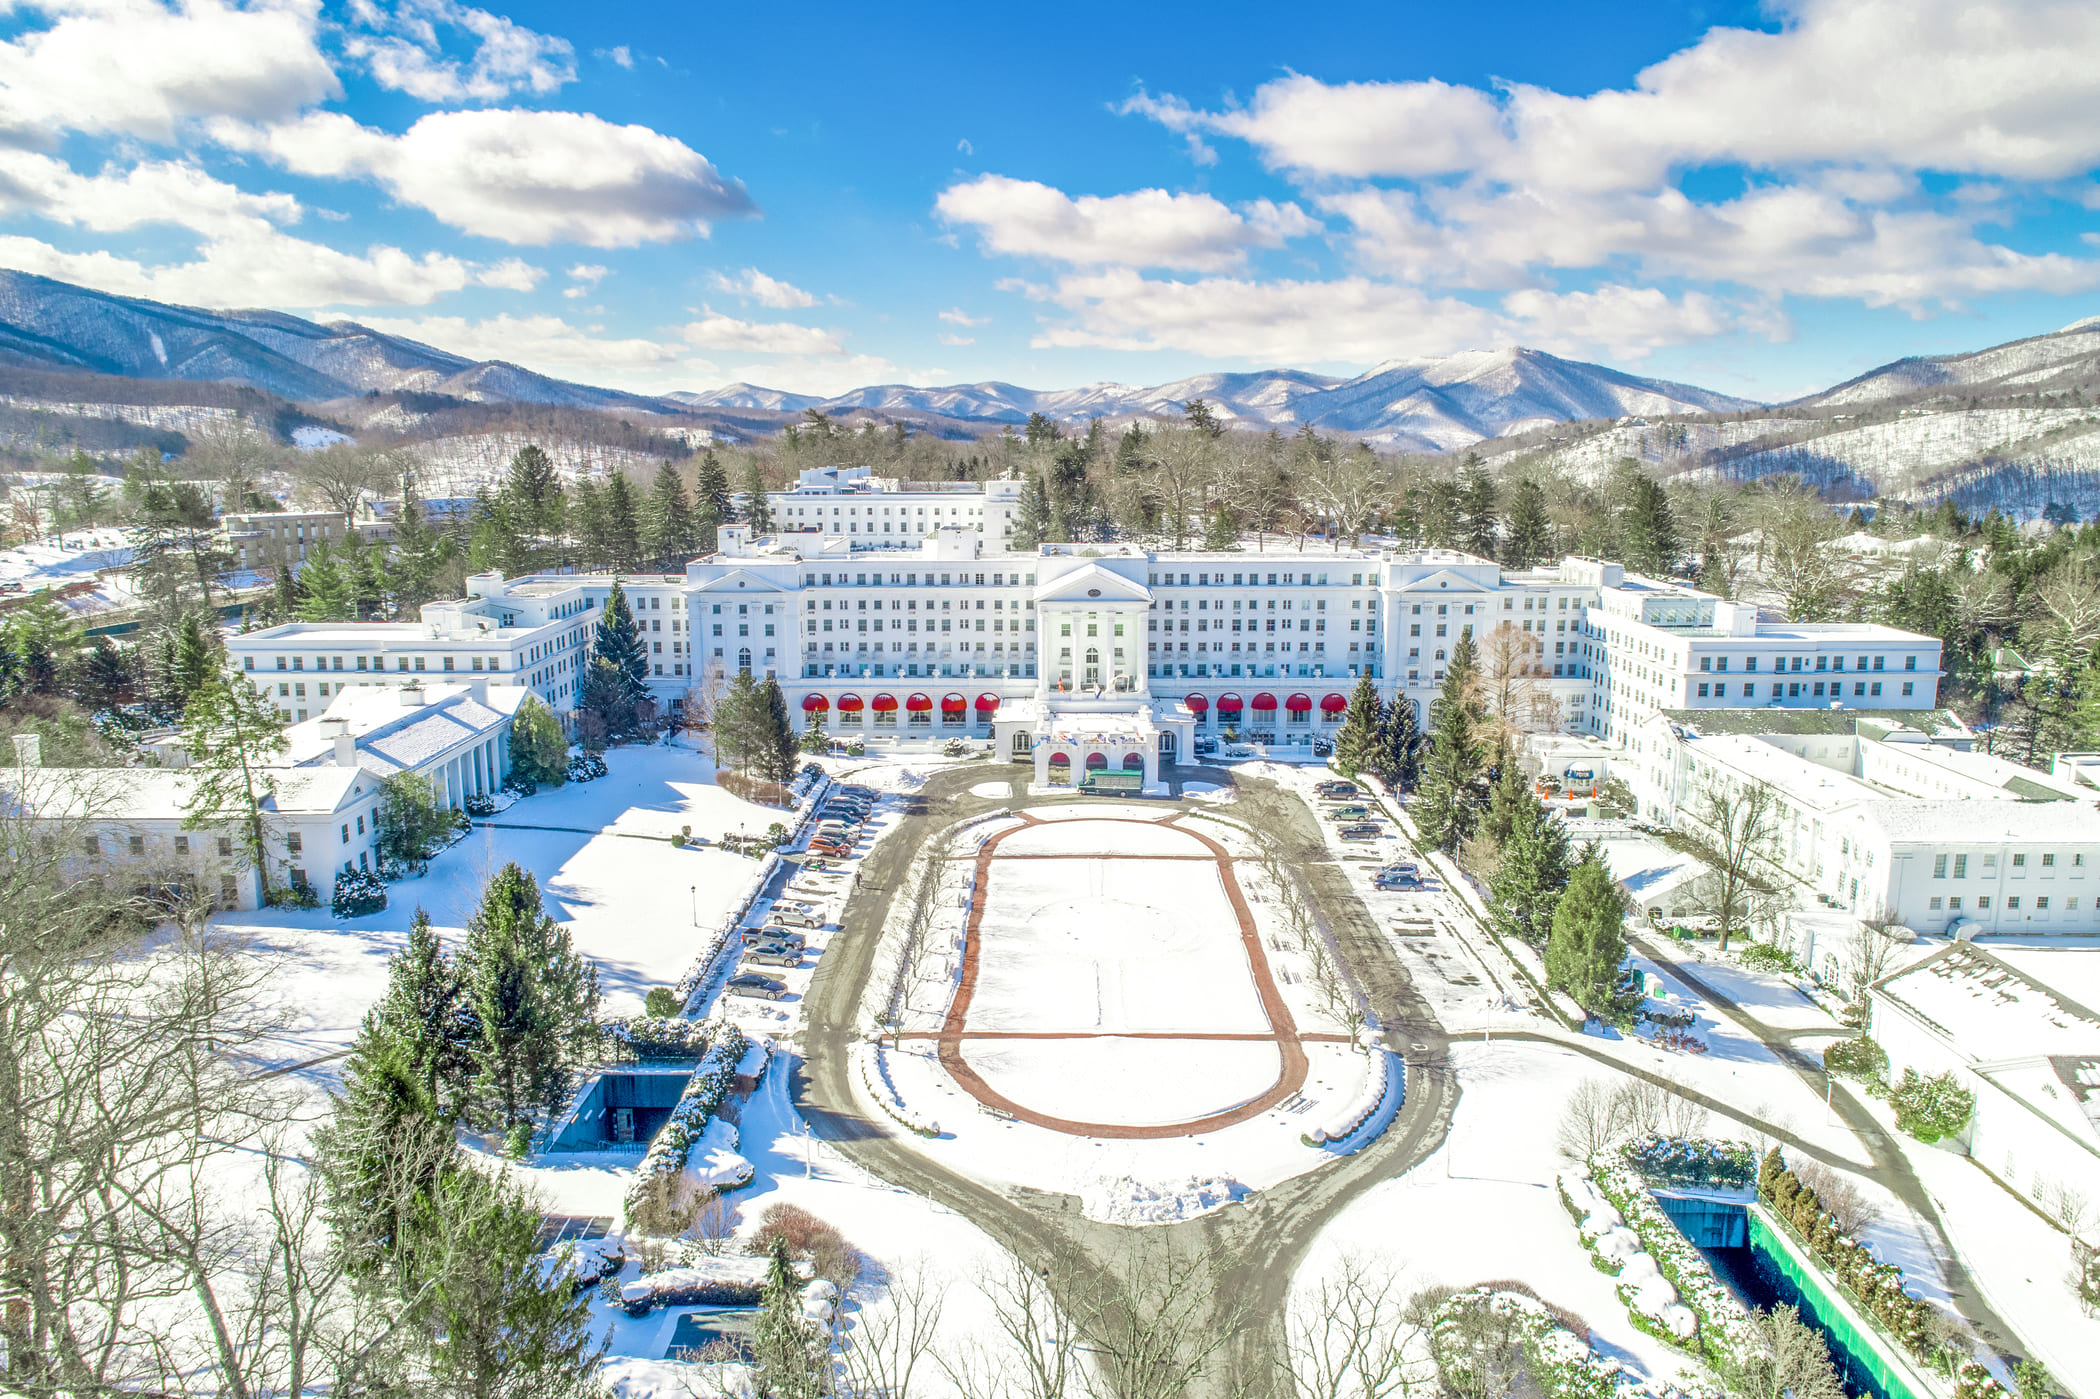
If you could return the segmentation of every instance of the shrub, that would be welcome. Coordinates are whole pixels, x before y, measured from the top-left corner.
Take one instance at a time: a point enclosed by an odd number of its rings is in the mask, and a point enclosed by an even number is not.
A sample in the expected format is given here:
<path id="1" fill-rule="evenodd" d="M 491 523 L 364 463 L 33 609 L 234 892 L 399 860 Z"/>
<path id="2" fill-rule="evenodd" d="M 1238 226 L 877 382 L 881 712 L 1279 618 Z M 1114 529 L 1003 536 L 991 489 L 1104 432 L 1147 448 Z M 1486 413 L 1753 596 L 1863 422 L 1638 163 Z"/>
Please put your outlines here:
<path id="1" fill-rule="evenodd" d="M 354 918 L 385 910 L 389 902 L 384 882 L 377 874 L 362 869 L 337 873 L 330 910 L 336 918 Z"/>
<path id="2" fill-rule="evenodd" d="M 637 1209 L 645 1204 L 659 1176 L 679 1176 L 685 1169 L 693 1143 L 700 1138 L 727 1095 L 747 1046 L 745 1035 L 732 1023 L 723 1021 L 704 1028 L 710 1045 L 667 1121 L 649 1145 L 625 1199 L 626 1213 L 631 1222 Z M 658 1021 L 657 1025 L 683 1023 Z"/>
<path id="3" fill-rule="evenodd" d="M 523 795 L 530 795 L 541 785 L 559 786 L 564 781 L 568 744 L 552 711 L 535 695 L 528 695 L 520 704 L 513 721 L 510 747 L 513 780 L 523 784 Z"/>
<path id="4" fill-rule="evenodd" d="M 486 818 L 496 814 L 496 807 L 493 798 L 485 794 L 475 793 L 465 797 L 463 803 L 466 814 L 474 818 Z"/>
<path id="5" fill-rule="evenodd" d="M 1934 1349 L 1930 1329 L 1936 1310 L 1906 1293 L 1901 1268 L 1877 1261 L 1866 1247 L 1838 1229 L 1835 1218 L 1812 1188 L 1784 1164 L 1776 1148 L 1769 1152 L 1759 1170 L 1759 1192 L 1775 1213 L 1795 1230 L 1830 1272 L 1860 1302 L 1862 1309 L 1913 1355 L 1926 1360 Z"/>
<path id="6" fill-rule="evenodd" d="M 970 744 L 966 738 L 959 736 L 948 738 L 942 749 L 945 756 L 952 757 L 964 757 L 970 752 Z"/>
<path id="7" fill-rule="evenodd" d="M 1914 1068 L 1906 1068 L 1900 1080 L 1890 1093 L 1889 1101 L 1901 1130 L 1928 1144 L 1959 1134 L 1967 1125 L 1974 1108 L 1974 1094 L 1960 1085 L 1952 1071 L 1929 1077 L 1919 1075 Z"/>
<path id="8" fill-rule="evenodd" d="M 1790 953 L 1774 944 L 1753 942 L 1742 945 L 1739 951 L 1739 959 L 1745 966 L 1777 974 L 1801 975 L 1802 969 Z"/>
<path id="9" fill-rule="evenodd" d="M 587 782 L 606 776 L 609 770 L 603 758 L 596 753 L 584 752 L 571 758 L 566 768 L 566 780 L 573 782 Z"/>
<path id="10" fill-rule="evenodd" d="M 660 987 L 652 989 L 649 1000 L 650 1010 L 645 1016 L 615 1017 L 600 1020 L 599 1029 L 606 1042 L 618 1052 L 638 1058 L 660 1058 L 683 1059 L 700 1057 L 708 1050 L 714 1032 L 706 1022 L 676 1018 L 679 1005 L 675 991 Z M 668 1010 L 659 1015 L 653 1007 L 667 1005 Z"/>
<path id="11" fill-rule="evenodd" d="M 719 787 L 745 800 L 769 806 L 784 807 L 792 805 L 793 794 L 781 784 L 735 772 L 717 772 L 716 782 Z"/>
<path id="12" fill-rule="evenodd" d="M 655 987 L 650 989 L 645 998 L 645 1012 L 649 1017 L 657 1019 L 668 1019 L 677 1015 L 680 1009 L 679 997 L 669 987 Z"/>
<path id="13" fill-rule="evenodd" d="M 863 757 L 866 753 L 866 744 L 864 738 L 858 735 L 846 739 L 845 750 L 846 754 L 851 757 Z"/>
<path id="14" fill-rule="evenodd" d="M 864 1257 L 834 1226 L 798 1206 L 779 1201 L 766 1210 L 752 1239 L 745 1245 L 745 1253 L 755 1256 L 770 1256 L 776 1239 L 785 1243 L 791 1258 L 809 1260 L 813 1275 L 830 1281 L 843 1292 L 857 1279 L 865 1263 Z"/>
<path id="15" fill-rule="evenodd" d="M 1757 1160 L 1748 1145 L 1734 1141 L 1668 1137 L 1660 1134 L 1650 1134 L 1623 1147 L 1622 1154 L 1628 1165 L 1649 1181 L 1663 1184 L 1742 1187 L 1750 1185 L 1757 1175 Z"/>
<path id="16" fill-rule="evenodd" d="M 311 885 L 290 885 L 286 886 L 273 886 L 265 891 L 264 902 L 267 907 L 311 910 L 319 907 L 318 895 Z"/>
<path id="17" fill-rule="evenodd" d="M 687 843 L 686 836 L 682 833 L 674 833 L 670 838 L 671 845 L 675 848 L 682 849 Z"/>
<path id="18" fill-rule="evenodd" d="M 1823 1054 L 1824 1067 L 1828 1073 L 1865 1082 L 1878 1082 L 1885 1079 L 1889 1061 L 1886 1052 L 1874 1041 L 1864 1036 L 1844 1038 L 1828 1045 Z"/>

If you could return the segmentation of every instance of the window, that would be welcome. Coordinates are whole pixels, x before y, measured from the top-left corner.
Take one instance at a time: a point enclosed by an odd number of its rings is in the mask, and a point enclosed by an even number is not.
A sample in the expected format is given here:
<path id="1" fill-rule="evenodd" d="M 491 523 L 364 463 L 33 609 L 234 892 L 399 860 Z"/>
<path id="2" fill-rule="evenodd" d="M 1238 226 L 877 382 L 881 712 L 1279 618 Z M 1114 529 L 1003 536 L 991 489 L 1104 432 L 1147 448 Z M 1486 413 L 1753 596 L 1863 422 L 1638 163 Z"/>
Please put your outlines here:
<path id="1" fill-rule="evenodd" d="M 1942 900 L 1940 896 L 1932 896 L 1929 900 L 1929 909 L 1934 910 L 1939 910 L 1942 906 Z"/>
<path id="2" fill-rule="evenodd" d="M 217 839 L 217 854 L 222 857 L 230 857 L 232 853 L 232 838 L 222 836 Z"/>
<path id="3" fill-rule="evenodd" d="M 1967 855 L 1958 853 L 1954 858 L 1953 879 L 1965 879 Z M 2020 858 L 2016 857 L 2016 864 Z"/>
<path id="4" fill-rule="evenodd" d="M 289 833 L 286 838 L 287 851 L 292 854 L 300 854 L 303 850 L 303 843 L 302 834 L 296 830 Z"/>
<path id="5" fill-rule="evenodd" d="M 1933 879 L 1943 879 L 1947 877 L 1947 855 L 1942 854 L 1934 856 Z"/>
<path id="6" fill-rule="evenodd" d="M 1989 909 L 1991 905 L 1991 900 L 1990 896 L 1979 896 L 1977 900 L 1977 907 L 1981 912 Z"/>
<path id="7" fill-rule="evenodd" d="M 2023 853 L 2015 853 L 2012 857 L 2011 862 L 2014 868 L 2021 868 L 2025 866 L 2027 856 Z"/>
<path id="8" fill-rule="evenodd" d="M 2036 911 L 2048 911 L 2050 904 L 2050 900 L 2049 896 L 2037 896 L 2035 903 Z"/>
<path id="9" fill-rule="evenodd" d="M 2055 860 L 2055 856 L 2053 852 L 2044 852 L 2041 857 L 2041 863 L 2044 868 L 2050 868 L 2054 866 Z"/>
<path id="10" fill-rule="evenodd" d="M 2018 911 L 2021 906 L 2021 897 L 2016 895 L 2008 897 L 2007 904 L 2008 909 L 2012 911 Z"/>
<path id="11" fill-rule="evenodd" d="M 190 843 L 188 835 L 176 835 L 174 839 L 174 848 L 177 855 L 186 856 L 190 854 Z"/>
<path id="12" fill-rule="evenodd" d="M 1912 696 L 1913 690 L 1913 682 L 1907 681 L 1902 683 L 1901 694 L 1906 697 Z"/>
<path id="13" fill-rule="evenodd" d="M 145 852 L 145 841 L 143 835 L 131 835 L 128 842 L 130 854 L 134 856 L 143 856 Z"/>

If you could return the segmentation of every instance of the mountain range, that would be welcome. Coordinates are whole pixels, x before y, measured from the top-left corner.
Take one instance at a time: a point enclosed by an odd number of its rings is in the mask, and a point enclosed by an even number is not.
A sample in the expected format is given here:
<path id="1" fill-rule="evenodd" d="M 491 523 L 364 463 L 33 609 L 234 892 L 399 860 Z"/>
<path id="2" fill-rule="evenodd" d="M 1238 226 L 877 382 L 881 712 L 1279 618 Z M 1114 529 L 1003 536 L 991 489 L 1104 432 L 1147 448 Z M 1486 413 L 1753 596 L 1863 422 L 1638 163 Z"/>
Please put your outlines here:
<path id="1" fill-rule="evenodd" d="M 1287 369 L 1201 375 L 1151 387 L 1103 384 L 1043 392 L 998 382 L 927 388 L 901 384 L 875 385 L 824 398 L 738 383 L 709 391 L 647 396 L 560 380 L 504 361 L 479 361 L 348 321 L 319 323 L 268 310 L 206 310 L 117 296 L 33 275 L 0 269 L 0 365 L 149 379 L 243 384 L 304 405 L 326 404 L 377 393 L 410 393 L 711 421 L 735 435 L 766 431 L 811 409 L 831 415 L 898 418 L 962 435 L 1044 414 L 1067 424 L 1102 418 L 1179 417 L 1187 402 L 1200 398 L 1233 425 L 1291 430 L 1306 424 L 1404 450 L 1443 450 L 1552 423 L 1631 415 L 1728 411 L 1754 406 L 1744 399 L 1520 348 L 1391 361 L 1351 378 Z"/>

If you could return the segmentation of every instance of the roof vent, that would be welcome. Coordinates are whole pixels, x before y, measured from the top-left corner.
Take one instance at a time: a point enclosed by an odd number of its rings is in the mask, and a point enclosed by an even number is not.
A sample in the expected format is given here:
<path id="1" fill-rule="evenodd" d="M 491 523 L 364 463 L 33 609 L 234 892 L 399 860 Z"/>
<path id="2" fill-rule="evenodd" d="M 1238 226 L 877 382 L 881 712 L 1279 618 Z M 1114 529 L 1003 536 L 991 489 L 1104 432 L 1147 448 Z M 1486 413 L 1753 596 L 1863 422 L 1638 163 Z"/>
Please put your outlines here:
<path id="1" fill-rule="evenodd" d="M 424 702 L 424 690 L 420 684 L 413 684 L 402 687 L 398 692 L 402 707 L 406 708 L 421 707 Z"/>

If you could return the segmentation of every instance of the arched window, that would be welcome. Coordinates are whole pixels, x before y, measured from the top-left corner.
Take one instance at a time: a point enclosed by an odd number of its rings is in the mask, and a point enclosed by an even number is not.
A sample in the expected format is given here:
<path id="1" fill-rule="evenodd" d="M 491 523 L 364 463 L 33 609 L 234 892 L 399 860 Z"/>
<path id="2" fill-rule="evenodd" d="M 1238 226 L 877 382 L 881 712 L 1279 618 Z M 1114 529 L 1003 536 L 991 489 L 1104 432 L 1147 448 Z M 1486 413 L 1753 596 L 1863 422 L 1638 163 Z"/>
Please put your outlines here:
<path id="1" fill-rule="evenodd" d="M 752 654 L 749 648 L 740 649 L 738 660 L 739 669 L 744 673 L 750 673 L 752 666 Z"/>

